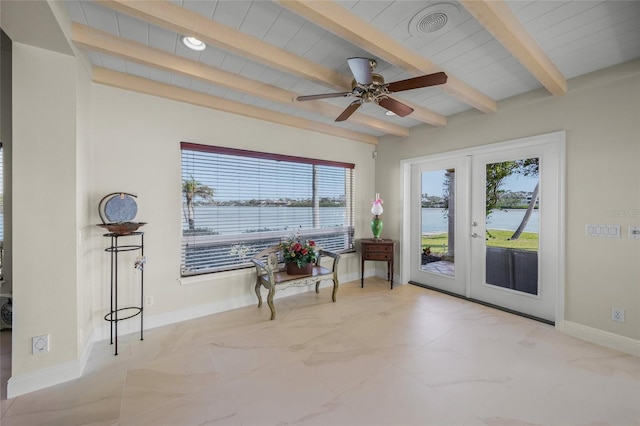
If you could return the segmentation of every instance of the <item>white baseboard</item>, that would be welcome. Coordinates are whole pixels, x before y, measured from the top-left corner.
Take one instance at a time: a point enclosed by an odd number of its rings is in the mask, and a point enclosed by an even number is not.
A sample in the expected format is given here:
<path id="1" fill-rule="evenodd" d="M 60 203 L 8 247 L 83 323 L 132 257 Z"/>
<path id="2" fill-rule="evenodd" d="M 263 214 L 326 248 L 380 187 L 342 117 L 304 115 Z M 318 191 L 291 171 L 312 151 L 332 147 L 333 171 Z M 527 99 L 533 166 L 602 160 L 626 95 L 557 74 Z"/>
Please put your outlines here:
<path id="1" fill-rule="evenodd" d="M 556 323 L 556 328 L 560 331 L 572 336 L 603 346 L 635 356 L 640 357 L 640 341 L 629 338 L 576 323 L 568 321 L 564 321 L 560 323 Z"/>
<path id="2" fill-rule="evenodd" d="M 8 397 L 11 398 L 51 386 L 66 382 L 81 377 L 95 342 L 108 339 L 110 335 L 110 324 L 106 323 L 94 329 L 79 358 L 56 366 L 31 372 L 18 376 L 11 377 L 8 382 L 7 391 Z M 174 311 L 144 317 L 144 329 L 146 330 L 198 318 L 247 306 L 255 305 L 257 301 L 255 295 L 251 294 L 233 299 L 229 299 L 219 302 L 214 302 Z M 140 322 L 134 319 L 120 323 L 118 332 L 120 336 L 140 331 Z M 311 285 L 306 287 L 292 288 L 276 293 L 275 299 L 311 291 L 315 291 L 315 286 Z M 352 273 L 340 277 L 340 282 L 344 283 L 361 279 L 359 273 Z M 332 286 L 330 281 L 320 283 L 321 288 Z M 365 276 L 374 276 L 373 272 Z"/>
<path id="3" fill-rule="evenodd" d="M 80 357 L 71 361 L 51 367 L 27 373 L 17 376 L 12 376 L 7 383 L 7 399 L 12 398 L 48 387 L 76 379 L 81 377 L 87 362 L 92 351 L 95 339 L 93 334 L 87 340 Z"/>

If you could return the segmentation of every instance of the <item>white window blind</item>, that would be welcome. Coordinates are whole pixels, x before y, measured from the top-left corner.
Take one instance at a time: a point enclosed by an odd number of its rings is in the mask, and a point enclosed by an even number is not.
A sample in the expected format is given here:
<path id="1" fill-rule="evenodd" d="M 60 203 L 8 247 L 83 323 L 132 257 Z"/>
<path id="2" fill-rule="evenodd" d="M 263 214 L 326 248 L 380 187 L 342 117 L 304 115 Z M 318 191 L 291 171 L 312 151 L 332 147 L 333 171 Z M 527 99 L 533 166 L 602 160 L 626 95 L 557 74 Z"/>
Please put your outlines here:
<path id="1" fill-rule="evenodd" d="M 323 249 L 338 252 L 352 251 L 354 230 L 354 164 L 343 163 L 210 146 L 183 142 L 181 146 L 182 180 L 182 244 L 181 275 L 186 276 L 252 266 L 250 257 L 267 247 L 279 243 L 298 231 L 304 238 L 313 240 Z"/>

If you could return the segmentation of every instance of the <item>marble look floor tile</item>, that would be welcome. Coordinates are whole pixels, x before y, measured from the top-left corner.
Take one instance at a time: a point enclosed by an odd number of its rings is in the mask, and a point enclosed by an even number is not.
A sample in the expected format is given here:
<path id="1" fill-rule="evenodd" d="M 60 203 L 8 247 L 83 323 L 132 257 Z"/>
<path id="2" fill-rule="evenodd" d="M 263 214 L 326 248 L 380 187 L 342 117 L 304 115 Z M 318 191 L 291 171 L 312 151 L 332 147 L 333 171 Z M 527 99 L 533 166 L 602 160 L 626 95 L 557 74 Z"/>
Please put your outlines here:
<path id="1" fill-rule="evenodd" d="M 15 402 L 10 406 L 2 420 L 2 426 L 21 425 L 70 425 L 74 424 L 91 425 L 110 425 L 115 423 L 119 420 L 123 389 L 126 372 L 125 367 L 109 370 L 105 370 L 53 387 L 34 392 L 15 398 Z"/>
<path id="2" fill-rule="evenodd" d="M 227 390 L 222 383 L 214 385 L 173 400 L 156 408 L 132 415 L 120 422 L 120 426 L 159 426 L 164 425 L 168 426 L 213 425 L 242 425 L 235 412 L 235 408 Z"/>
<path id="3" fill-rule="evenodd" d="M 465 408 L 450 402 L 429 387 L 395 366 L 390 366 L 339 396 L 339 400 L 352 411 L 368 425 L 458 425 L 471 415 Z"/>
<path id="4" fill-rule="evenodd" d="M 119 337 L 119 356 L 113 357 L 114 346 L 106 342 L 96 342 L 82 378 L 53 387 L 0 402 L 2 425 L 95 425 L 116 426 L 158 425 L 176 426 L 201 424 L 251 426 L 296 424 L 303 425 L 462 425 L 474 426 L 589 425 L 640 425 L 640 359 L 564 335 L 550 326 L 412 285 L 400 285 L 391 290 L 387 281 L 374 277 L 367 279 L 362 289 L 359 280 L 341 285 L 336 303 L 331 302 L 330 287 L 275 300 L 278 319 L 270 321 L 267 305 L 259 309 L 255 305 L 145 331 L 143 342 L 137 332 Z"/>
<path id="5" fill-rule="evenodd" d="M 202 389 L 207 387 L 220 380 L 219 374 L 215 368 L 211 354 L 207 347 L 203 347 L 186 354 L 179 354 L 147 361 L 138 360 L 130 363 L 127 372 L 122 404 L 122 417 L 128 417 L 140 412 L 151 410 Z"/>

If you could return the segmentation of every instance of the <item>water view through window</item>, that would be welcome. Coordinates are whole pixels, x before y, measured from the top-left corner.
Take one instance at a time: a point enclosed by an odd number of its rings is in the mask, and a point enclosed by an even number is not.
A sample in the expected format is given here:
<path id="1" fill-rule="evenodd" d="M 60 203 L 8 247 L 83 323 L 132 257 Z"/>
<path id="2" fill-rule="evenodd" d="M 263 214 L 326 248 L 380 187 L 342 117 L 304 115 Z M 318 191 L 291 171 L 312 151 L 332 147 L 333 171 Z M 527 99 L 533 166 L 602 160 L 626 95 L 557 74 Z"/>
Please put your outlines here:
<path id="1" fill-rule="evenodd" d="M 487 164 L 486 169 L 485 225 L 486 233 L 484 237 L 486 248 L 486 283 L 532 294 L 537 294 L 537 258 L 539 225 L 538 158 L 530 158 L 521 160 Z M 456 170 L 452 169 L 421 172 L 421 270 L 447 276 L 455 276 L 455 264 Z"/>
<path id="2" fill-rule="evenodd" d="M 485 280 L 487 284 L 535 295 L 538 291 L 539 205 L 539 158 L 528 158 L 520 160 L 486 164 L 486 275 Z"/>

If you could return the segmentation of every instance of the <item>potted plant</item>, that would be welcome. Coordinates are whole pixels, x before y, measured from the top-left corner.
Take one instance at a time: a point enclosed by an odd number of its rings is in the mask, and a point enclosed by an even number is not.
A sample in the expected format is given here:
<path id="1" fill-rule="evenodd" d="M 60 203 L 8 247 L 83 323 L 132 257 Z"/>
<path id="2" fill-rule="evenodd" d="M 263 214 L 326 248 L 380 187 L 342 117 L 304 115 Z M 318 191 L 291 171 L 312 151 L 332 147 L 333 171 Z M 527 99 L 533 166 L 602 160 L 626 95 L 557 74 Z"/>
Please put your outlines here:
<path id="1" fill-rule="evenodd" d="M 283 242 L 280 245 L 283 251 L 283 256 L 287 269 L 287 274 L 292 275 L 310 275 L 314 264 L 317 260 L 316 246 L 314 240 L 302 240 L 299 234 L 297 234 L 292 238 Z"/>

